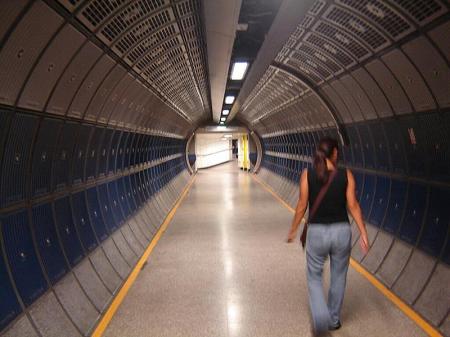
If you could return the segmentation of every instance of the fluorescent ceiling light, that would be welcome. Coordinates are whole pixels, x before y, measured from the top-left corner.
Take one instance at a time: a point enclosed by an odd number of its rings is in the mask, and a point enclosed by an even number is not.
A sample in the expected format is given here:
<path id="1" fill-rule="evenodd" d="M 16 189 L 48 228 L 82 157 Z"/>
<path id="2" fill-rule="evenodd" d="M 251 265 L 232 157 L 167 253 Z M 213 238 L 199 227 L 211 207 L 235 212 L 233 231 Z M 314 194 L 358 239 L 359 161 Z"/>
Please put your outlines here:
<path id="1" fill-rule="evenodd" d="M 226 96 L 225 99 L 225 104 L 233 104 L 234 100 L 235 100 L 235 96 Z"/>
<path id="2" fill-rule="evenodd" d="M 221 120 L 222 121 L 226 121 L 226 117 L 222 117 Z"/>
<path id="3" fill-rule="evenodd" d="M 242 80 L 244 77 L 246 73 L 249 63 L 247 62 L 235 62 L 232 67 L 231 80 Z"/>
<path id="4" fill-rule="evenodd" d="M 232 138 L 232 135 L 230 134 L 226 134 L 222 137 L 228 138 Z"/>
<path id="5" fill-rule="evenodd" d="M 226 109 L 222 111 L 222 113 L 225 117 L 226 116 L 229 114 L 230 110 Z"/>
<path id="6" fill-rule="evenodd" d="M 220 125 L 223 125 L 225 123 L 222 121 L 221 120 Z"/>

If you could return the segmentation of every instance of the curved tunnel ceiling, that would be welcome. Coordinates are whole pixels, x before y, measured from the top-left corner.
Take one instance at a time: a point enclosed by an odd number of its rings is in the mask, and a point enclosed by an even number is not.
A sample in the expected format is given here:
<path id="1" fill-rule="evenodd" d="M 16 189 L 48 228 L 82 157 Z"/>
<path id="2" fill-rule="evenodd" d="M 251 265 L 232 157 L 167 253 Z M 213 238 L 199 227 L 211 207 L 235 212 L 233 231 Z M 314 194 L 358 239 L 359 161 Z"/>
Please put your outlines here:
<path id="1" fill-rule="evenodd" d="M 362 1 L 341 0 L 337 1 L 316 1 L 289 36 L 285 36 L 285 43 L 248 96 L 238 98 L 242 103 L 238 115 L 263 134 L 275 133 L 278 129 L 286 131 L 285 125 L 292 129 L 313 130 L 335 125 L 335 118 L 339 124 L 345 124 L 407 114 L 443 111 L 450 106 L 449 46 L 446 36 L 449 30 L 448 15 L 448 5 L 439 1 Z"/>

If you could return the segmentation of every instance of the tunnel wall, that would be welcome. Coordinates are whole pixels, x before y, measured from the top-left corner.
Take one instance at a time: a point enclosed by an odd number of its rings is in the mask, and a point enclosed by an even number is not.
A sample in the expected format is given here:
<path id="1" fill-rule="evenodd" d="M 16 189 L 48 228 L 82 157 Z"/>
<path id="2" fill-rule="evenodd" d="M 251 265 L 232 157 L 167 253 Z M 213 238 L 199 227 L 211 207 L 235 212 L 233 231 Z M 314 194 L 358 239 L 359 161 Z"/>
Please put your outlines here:
<path id="1" fill-rule="evenodd" d="M 450 290 L 447 283 L 450 278 L 450 212 L 447 204 L 450 199 L 450 93 L 449 3 L 440 1 L 359 1 L 343 0 L 327 1 L 317 0 L 304 15 L 296 18 L 295 27 L 287 36 L 280 36 L 281 26 L 285 24 L 282 17 L 276 20 L 261 50 L 267 52 L 252 67 L 242 95 L 237 99 L 241 107 L 238 116 L 262 138 L 264 155 L 259 177 L 294 208 L 299 194 L 299 174 L 303 168 L 311 167 L 313 153 L 321 136 L 330 135 L 347 143 L 341 150 L 340 165 L 348 167 L 354 172 L 357 181 L 358 195 L 368 227 L 371 249 L 364 258 L 356 245 L 359 234 L 353 225 L 353 258 L 445 335 L 450 335 Z M 286 42 L 268 62 L 268 55 L 281 38 Z M 289 1 L 284 10 L 291 13 L 299 3 Z M 256 83 L 253 88 L 246 88 L 251 83 Z"/>
<path id="2" fill-rule="evenodd" d="M 186 137 L 208 116 L 210 103 L 199 3 L 195 0 L 84 1 L 48 0 L 0 0 L 0 328 L 1 336 L 74 336 L 89 335 L 141 256 L 190 179 L 186 164 Z"/>
<path id="3" fill-rule="evenodd" d="M 186 168 L 184 139 L 158 136 L 80 123 L 16 112 L 1 111 L 0 133 L 4 148 L 2 162 L 0 225 L 1 254 L 0 265 L 1 300 L 0 307 L 0 328 L 6 336 L 60 335 L 63 330 L 65 336 L 88 335 L 141 256 L 190 178 Z"/>
<path id="4" fill-rule="evenodd" d="M 358 123 L 347 126 L 351 146 L 342 148 L 340 165 L 350 168 L 354 174 L 357 186 L 357 194 L 367 226 L 371 248 L 367 255 L 363 257 L 357 243 L 359 234 L 357 227 L 353 224 L 353 241 L 352 257 L 372 273 L 385 285 L 415 309 L 430 322 L 448 336 L 448 287 L 450 255 L 448 202 L 450 198 L 450 190 L 447 184 L 450 177 L 449 162 L 438 156 L 434 148 L 434 138 L 444 137 L 450 126 L 450 115 L 430 114 L 419 118 L 414 122 L 421 126 L 415 136 L 418 144 L 425 144 L 420 150 L 411 144 L 408 128 L 410 124 L 388 119 L 381 122 Z M 337 137 L 337 130 L 331 128 L 318 131 L 293 133 L 263 138 L 264 154 L 260 176 L 272 189 L 294 208 L 298 200 L 300 172 L 306 168 L 312 168 L 312 157 L 319 139 L 324 136 Z M 431 135 L 427 130 L 433 130 Z"/>

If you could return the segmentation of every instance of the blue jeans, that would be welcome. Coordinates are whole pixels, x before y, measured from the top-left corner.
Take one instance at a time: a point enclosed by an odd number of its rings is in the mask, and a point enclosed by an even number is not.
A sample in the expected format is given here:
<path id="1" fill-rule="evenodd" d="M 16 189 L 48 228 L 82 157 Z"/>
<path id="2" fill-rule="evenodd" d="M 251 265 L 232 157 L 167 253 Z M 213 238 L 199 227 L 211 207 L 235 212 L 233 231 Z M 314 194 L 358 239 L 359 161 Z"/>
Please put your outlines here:
<path id="1" fill-rule="evenodd" d="M 337 325 L 340 320 L 340 313 L 343 301 L 346 283 L 346 278 L 349 264 L 349 260 L 351 249 L 351 228 L 348 222 L 328 224 L 310 224 L 308 230 L 306 248 L 307 270 L 307 274 L 310 308 L 313 321 L 314 331 L 319 333 Z M 328 256 L 330 256 L 330 286 L 328 294 L 328 301 L 325 300 L 322 281 L 323 266 Z"/>

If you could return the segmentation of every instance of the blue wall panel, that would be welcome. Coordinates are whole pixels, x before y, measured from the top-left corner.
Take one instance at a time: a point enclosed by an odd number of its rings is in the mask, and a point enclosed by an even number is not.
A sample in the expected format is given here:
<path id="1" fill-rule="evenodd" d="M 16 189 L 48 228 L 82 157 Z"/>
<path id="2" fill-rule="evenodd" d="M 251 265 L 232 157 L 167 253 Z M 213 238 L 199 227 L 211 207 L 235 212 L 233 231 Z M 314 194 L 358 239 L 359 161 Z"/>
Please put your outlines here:
<path id="1" fill-rule="evenodd" d="M 0 285 L 1 283 L 0 292 L 0 330 L 2 330 L 16 317 L 20 314 L 22 310 L 19 304 L 10 281 L 4 262 L 3 256 L 0 251 Z"/>
<path id="2" fill-rule="evenodd" d="M 25 305 L 29 305 L 47 290 L 48 286 L 38 260 L 34 246 L 28 219 L 28 214 L 26 210 L 1 217 L 2 227 L 2 233 L 4 242 L 5 250 L 14 280 L 20 295 Z"/>
<path id="3" fill-rule="evenodd" d="M 34 134 L 38 124 L 38 118 L 32 116 L 17 114 L 12 121 L 9 131 L 8 139 L 4 150 L 0 190 L 0 207 L 5 207 L 14 203 L 26 199 L 26 186 L 28 174 L 28 165 L 30 160 L 31 148 Z"/>
<path id="4" fill-rule="evenodd" d="M 38 196 L 50 192 L 51 186 L 51 172 L 53 159 L 57 152 L 57 143 L 60 129 L 63 123 L 59 120 L 46 118 L 41 122 L 33 150 L 32 173 L 32 196 Z"/>
<path id="5" fill-rule="evenodd" d="M 405 217 L 400 230 L 399 234 L 400 238 L 412 244 L 416 244 L 419 233 L 422 226 L 425 212 L 425 208 L 427 203 L 427 187 L 423 185 L 414 183 L 410 183 L 410 186 L 408 196 L 408 201 L 406 206 L 406 210 Z"/>
<path id="6" fill-rule="evenodd" d="M 69 197 L 64 197 L 60 199 L 55 201 L 54 205 L 56 220 L 57 227 L 62 244 L 69 263 L 73 266 L 80 262 L 83 257 L 83 252 L 81 244 L 74 224 L 70 205 L 69 201 Z"/>
<path id="7" fill-rule="evenodd" d="M 382 225 L 383 221 L 387 208 L 389 198 L 390 186 L 390 179 L 386 177 L 381 176 L 377 176 L 376 181 L 376 190 L 372 208 L 370 215 L 368 219 L 371 224 L 379 227 Z"/>
<path id="8" fill-rule="evenodd" d="M 85 195 L 84 191 L 72 195 L 73 216 L 76 227 L 83 246 L 86 251 L 93 251 L 97 245 L 97 241 L 94 234 L 92 227 L 90 223 L 89 217 L 87 209 Z"/>
<path id="9" fill-rule="evenodd" d="M 450 207 L 449 203 L 450 199 L 450 190 L 448 189 L 433 187 L 430 192 L 430 198 L 428 211 L 425 220 L 424 230 L 420 239 L 419 247 L 433 256 L 438 257 L 440 254 L 444 245 L 449 229 L 450 215 Z"/>
<path id="10" fill-rule="evenodd" d="M 99 203 L 97 190 L 94 186 L 86 191 L 86 195 L 88 203 L 88 210 L 90 217 L 92 221 L 93 228 L 96 234 L 96 235 L 100 242 L 105 240 L 108 236 L 108 232 L 102 216 L 100 203 Z"/>
<path id="11" fill-rule="evenodd" d="M 76 184 L 81 183 L 84 179 L 84 168 L 87 155 L 87 149 L 93 127 L 85 125 L 79 125 L 78 128 L 77 139 L 74 150 L 74 155 L 72 164 L 71 177 L 72 184 Z"/>
<path id="12" fill-rule="evenodd" d="M 384 223 L 383 228 L 387 231 L 394 234 L 397 233 L 401 223 L 406 203 L 406 196 L 408 184 L 406 182 L 393 179 L 391 183 L 391 189 L 389 203 L 385 222 Z"/>
<path id="13" fill-rule="evenodd" d="M 45 270 L 51 283 L 54 284 L 64 276 L 68 271 L 68 269 L 64 255 L 58 239 L 52 211 L 51 204 L 44 204 L 33 207 L 32 212 L 33 231 L 35 236 L 38 249 Z"/>
<path id="14" fill-rule="evenodd" d="M 54 189 L 60 190 L 68 186 L 69 181 L 69 177 L 73 156 L 74 147 L 75 147 L 77 133 L 78 129 L 78 125 L 74 123 L 67 122 L 62 128 L 60 137 L 58 143 L 58 148 L 56 156 L 54 158 L 52 170 L 52 185 Z"/>

